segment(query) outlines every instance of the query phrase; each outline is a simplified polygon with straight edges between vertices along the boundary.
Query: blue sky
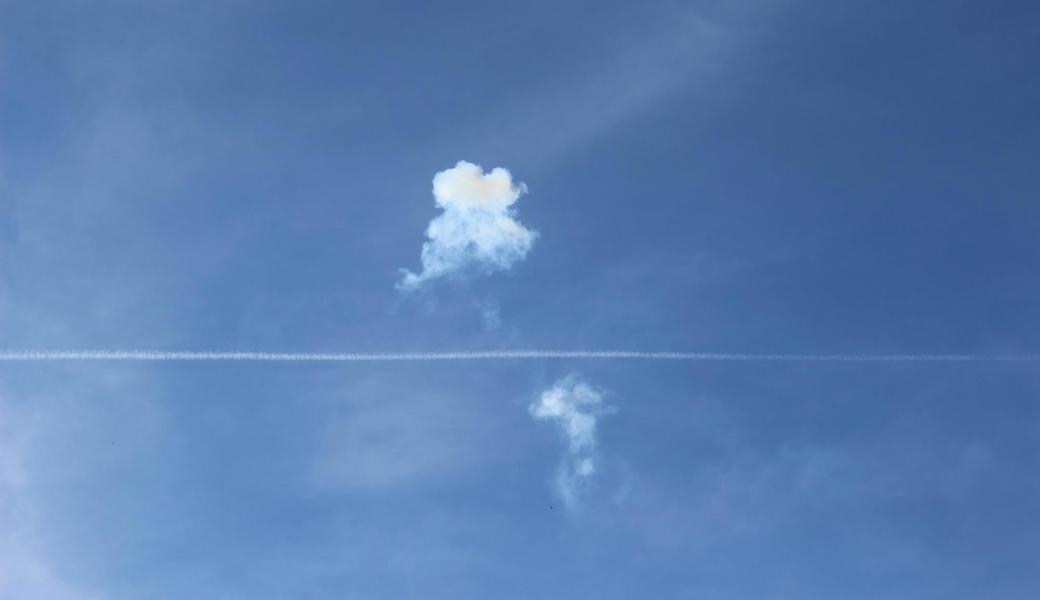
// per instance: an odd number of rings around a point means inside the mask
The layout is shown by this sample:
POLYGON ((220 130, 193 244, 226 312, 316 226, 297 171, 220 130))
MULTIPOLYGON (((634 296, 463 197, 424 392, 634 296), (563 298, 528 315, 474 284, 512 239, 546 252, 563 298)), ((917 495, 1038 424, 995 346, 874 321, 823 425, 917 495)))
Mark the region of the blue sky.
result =
MULTIPOLYGON (((1028 353, 1040 350, 1040 208, 1036 159, 1040 152, 1040 9, 1028 2, 469 2, 39 2, 0 1, 0 347, 5 350, 110 349, 379 352, 550 348, 819 353, 1028 353), (402 291, 402 268, 419 274, 426 227, 442 213, 431 193, 432 179, 462 161, 510 171, 508 186, 527 188, 498 213, 537 235, 512 254, 465 255, 455 271, 402 291)), ((3 363, 0 367, 0 597, 11 598, 717 598, 1034 598, 1040 588, 1040 375, 1033 364, 764 364, 547 360, 474 363, 284 364, 232 363, 3 363)))

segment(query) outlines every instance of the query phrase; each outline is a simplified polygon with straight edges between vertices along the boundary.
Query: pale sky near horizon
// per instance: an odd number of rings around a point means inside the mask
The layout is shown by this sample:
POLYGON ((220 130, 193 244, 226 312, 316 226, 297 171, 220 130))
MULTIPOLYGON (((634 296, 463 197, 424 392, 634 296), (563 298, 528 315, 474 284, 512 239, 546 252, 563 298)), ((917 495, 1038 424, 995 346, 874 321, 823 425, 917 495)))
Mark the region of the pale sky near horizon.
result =
MULTIPOLYGON (((821 354, 1034 354, 1040 351, 1040 111, 1040 7, 1031 2, 873 2, 792 0, 599 2, 0 1, 0 351, 101 349, 287 352, 401 352, 562 349, 821 354)), ((1032 599, 1040 592, 1040 374, 1035 363, 875 364, 602 361, 569 358, 525 361, 321 364, 48 362, 0 363, 0 599, 236 598, 562 598, 1032 599)))

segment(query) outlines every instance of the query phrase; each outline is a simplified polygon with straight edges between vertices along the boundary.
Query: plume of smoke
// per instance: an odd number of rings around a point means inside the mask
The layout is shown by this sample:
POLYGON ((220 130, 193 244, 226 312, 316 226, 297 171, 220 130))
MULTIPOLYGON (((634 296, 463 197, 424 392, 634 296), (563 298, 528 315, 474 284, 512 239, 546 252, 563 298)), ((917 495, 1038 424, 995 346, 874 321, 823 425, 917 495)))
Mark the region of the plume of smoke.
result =
POLYGON ((455 167, 437 173, 433 180, 433 193, 437 206, 444 211, 430 222, 426 231, 428 239, 423 245, 421 255, 422 271, 417 274, 405 269, 401 270, 402 278, 397 285, 398 289, 405 292, 416 290, 428 281, 473 269, 487 274, 508 269, 527 255, 537 236, 537 232, 529 230, 517 221, 514 205, 527 188, 523 183, 514 183, 510 172, 503 168, 496 168, 485 174, 480 166, 461 160, 455 167))
POLYGON ((603 393, 584 382, 572 374, 560 380, 541 394, 538 400, 530 405, 529 410, 533 418, 554 421, 567 443, 567 450, 559 466, 556 479, 557 490, 567 507, 576 508, 581 488, 596 472, 596 451, 597 447, 596 430, 598 417, 614 411, 603 402, 603 393))

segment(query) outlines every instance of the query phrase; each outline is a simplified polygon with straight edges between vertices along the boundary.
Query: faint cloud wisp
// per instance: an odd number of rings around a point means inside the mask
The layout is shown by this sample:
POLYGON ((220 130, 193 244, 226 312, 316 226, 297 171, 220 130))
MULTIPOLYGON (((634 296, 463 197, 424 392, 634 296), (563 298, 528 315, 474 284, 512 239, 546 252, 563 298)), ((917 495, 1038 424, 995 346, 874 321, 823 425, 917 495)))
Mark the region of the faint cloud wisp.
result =
POLYGON ((426 231, 428 241, 423 244, 421 256, 422 270, 418 274, 402 268, 402 278, 397 285, 397 289, 404 292, 414 291, 427 282, 445 276, 474 270, 488 274, 508 269, 527 255, 538 235, 517 221, 514 205, 527 188, 523 183, 514 183, 510 172, 500 166, 485 174, 480 166, 461 160, 455 167, 437 173, 433 180, 433 194, 437 205, 444 211, 431 221, 426 231))
POLYGON ((550 388, 541 393, 539 400, 530 405, 529 412, 534 418, 554 421, 567 443, 567 452, 560 464, 556 479, 557 490, 567 507, 573 510, 577 506, 581 489, 597 471, 596 456, 597 443, 596 432, 598 417, 613 412, 614 408, 606 405, 603 400, 603 392, 589 385, 573 374, 558 381, 550 388))

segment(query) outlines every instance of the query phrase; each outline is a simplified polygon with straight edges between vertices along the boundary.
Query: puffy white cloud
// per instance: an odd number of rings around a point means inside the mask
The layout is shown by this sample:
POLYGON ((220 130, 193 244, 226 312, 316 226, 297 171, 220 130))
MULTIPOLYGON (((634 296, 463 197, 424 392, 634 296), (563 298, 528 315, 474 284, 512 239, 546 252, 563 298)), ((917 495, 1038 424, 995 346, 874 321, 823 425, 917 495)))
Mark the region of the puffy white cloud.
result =
POLYGON ((597 444, 596 431, 598 417, 615 410, 604 403, 602 392, 582 381, 577 376, 571 375, 560 380, 541 394, 538 400, 530 405, 529 410, 533 418, 554 421, 567 443, 567 452, 560 464, 556 480, 557 490, 567 506, 573 509, 577 504, 580 490, 583 484, 596 473, 596 454, 597 444))
POLYGON ((527 188, 523 183, 514 183, 510 172, 503 168, 496 168, 485 174, 480 166, 461 160, 454 168, 437 173, 433 180, 433 194, 437 205, 444 211, 431 221, 426 231, 428 241, 423 244, 421 256, 422 271, 417 274, 402 268, 402 280, 397 284, 398 290, 409 291, 417 289, 427 282, 448 275, 471 270, 487 273, 505 270, 524 258, 530 250, 538 234, 526 228, 516 220, 514 205, 527 188))

